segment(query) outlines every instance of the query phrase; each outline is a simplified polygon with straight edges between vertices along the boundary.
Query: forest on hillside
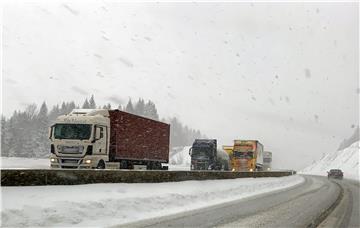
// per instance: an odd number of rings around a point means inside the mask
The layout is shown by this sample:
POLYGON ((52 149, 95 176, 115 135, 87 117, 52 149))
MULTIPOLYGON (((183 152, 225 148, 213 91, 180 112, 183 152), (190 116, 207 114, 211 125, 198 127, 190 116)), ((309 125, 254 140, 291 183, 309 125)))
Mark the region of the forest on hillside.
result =
POLYGON ((70 113, 74 109, 78 108, 87 109, 93 109, 97 108, 108 109, 117 109, 156 120, 160 120, 170 124, 170 147, 181 147, 191 145, 195 138, 205 138, 199 130, 195 130, 183 124, 176 117, 164 118, 159 117, 155 103, 150 100, 146 101, 140 97, 135 103, 130 98, 126 106, 111 107, 110 103, 101 106, 96 104, 94 96, 91 96, 89 100, 87 97, 82 105, 76 105, 74 101, 66 102, 62 102, 61 105, 56 105, 49 109, 44 101, 39 109, 36 104, 29 105, 22 111, 18 110, 14 112, 12 116, 8 118, 1 116, 1 156, 12 157, 38 157, 40 158, 49 156, 50 144, 48 137, 48 129, 54 122, 58 116, 70 113))

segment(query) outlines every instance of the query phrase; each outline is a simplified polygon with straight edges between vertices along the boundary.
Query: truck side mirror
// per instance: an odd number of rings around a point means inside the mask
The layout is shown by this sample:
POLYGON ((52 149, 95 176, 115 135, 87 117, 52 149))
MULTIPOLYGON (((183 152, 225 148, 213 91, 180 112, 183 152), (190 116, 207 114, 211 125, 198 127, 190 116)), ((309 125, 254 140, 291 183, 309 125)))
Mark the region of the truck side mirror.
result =
POLYGON ((193 147, 189 148, 189 154, 191 157, 192 152, 192 148, 193 147))
POLYGON ((100 133, 100 128, 96 127, 95 136, 95 140, 99 140, 101 138, 100 133))
POLYGON ((48 138, 51 139, 52 139, 52 136, 53 126, 52 126, 48 128, 48 138))

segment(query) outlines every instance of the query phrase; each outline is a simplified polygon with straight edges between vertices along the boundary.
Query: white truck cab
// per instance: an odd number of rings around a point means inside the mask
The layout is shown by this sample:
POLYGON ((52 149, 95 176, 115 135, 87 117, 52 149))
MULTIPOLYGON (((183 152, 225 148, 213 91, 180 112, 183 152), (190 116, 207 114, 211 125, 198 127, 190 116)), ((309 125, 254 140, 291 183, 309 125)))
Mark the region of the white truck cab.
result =
POLYGON ((51 168, 97 168, 104 169, 106 164, 109 160, 110 123, 108 110, 102 109, 74 109, 70 114, 59 116, 56 120, 55 124, 50 127, 49 132, 49 137, 51 144, 51 149, 50 164, 51 168))

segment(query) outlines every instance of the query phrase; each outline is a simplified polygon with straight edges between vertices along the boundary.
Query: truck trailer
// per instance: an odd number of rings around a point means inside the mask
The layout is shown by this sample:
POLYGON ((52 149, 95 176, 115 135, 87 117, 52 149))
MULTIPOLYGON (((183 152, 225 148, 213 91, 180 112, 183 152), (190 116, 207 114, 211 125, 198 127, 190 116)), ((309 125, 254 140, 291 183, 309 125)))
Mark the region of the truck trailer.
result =
POLYGON ((118 110, 94 109, 75 109, 69 114, 60 116, 56 119, 55 124, 50 127, 49 134, 51 154, 50 159, 50 164, 51 168, 94 168, 101 169, 110 168, 133 169, 145 169, 154 170, 167 169, 168 166, 164 164, 169 162, 169 147, 170 125, 168 124, 118 110))
POLYGON ((217 148, 217 139, 195 139, 195 140, 192 146, 189 150, 189 154, 191 157, 191 170, 229 170, 229 157, 227 153, 223 150, 217 148))
POLYGON ((257 140, 234 140, 234 144, 232 156, 230 157, 232 169, 234 171, 262 171, 263 169, 263 145, 257 140))

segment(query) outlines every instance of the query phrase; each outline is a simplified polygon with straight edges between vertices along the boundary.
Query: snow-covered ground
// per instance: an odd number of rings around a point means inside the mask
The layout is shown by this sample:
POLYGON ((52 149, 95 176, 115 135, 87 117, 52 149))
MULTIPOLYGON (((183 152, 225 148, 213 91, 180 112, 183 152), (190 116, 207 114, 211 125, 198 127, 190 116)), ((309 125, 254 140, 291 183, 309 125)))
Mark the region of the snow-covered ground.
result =
POLYGON ((274 178, 245 178, 226 180, 189 181, 165 183, 130 184, 123 183, 115 184, 99 184, 68 186, 40 186, 18 187, 1 187, 2 205, 1 211, 2 219, 2 226, 18 227, 23 226, 43 226, 47 227, 62 226, 81 226, 85 227, 92 226, 102 227, 131 222, 139 220, 182 212, 231 201, 263 193, 287 188, 303 182, 303 177, 297 176, 274 178))
MULTIPOLYGON (((33 158, 10 157, 0 157, 0 168, 10 168, 14 169, 19 168, 45 169, 48 169, 50 163, 49 159, 33 158)), ((185 147, 181 147, 173 148, 170 153, 169 160, 169 170, 190 170, 190 165, 191 159, 189 155, 189 146, 185 147)))
POLYGON ((169 160, 169 170, 190 170, 191 158, 189 154, 190 145, 185 147, 177 147, 172 149, 170 153, 169 160))
POLYGON ((50 160, 49 159, 37 158, 31 158, 11 157, 0 157, 0 167, 3 168, 22 168, 41 169, 48 169, 50 164, 50 160))
POLYGON ((309 166, 300 172, 306 174, 323 175, 327 175, 327 171, 331 169, 341 169, 344 173, 344 177, 347 178, 359 180, 359 141, 354 143, 350 146, 342 150, 336 151, 332 151, 326 154, 318 161, 309 166))

